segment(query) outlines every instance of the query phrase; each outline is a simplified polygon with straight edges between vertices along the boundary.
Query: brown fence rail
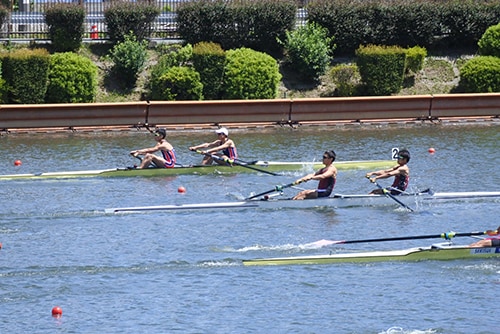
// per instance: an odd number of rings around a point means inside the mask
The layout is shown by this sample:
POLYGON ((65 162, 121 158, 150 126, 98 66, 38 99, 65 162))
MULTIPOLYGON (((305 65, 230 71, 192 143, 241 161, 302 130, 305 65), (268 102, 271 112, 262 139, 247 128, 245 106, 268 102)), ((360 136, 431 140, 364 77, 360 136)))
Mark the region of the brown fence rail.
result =
POLYGON ((147 124, 153 125, 218 124, 240 123, 297 124, 308 122, 354 121, 359 122, 374 120, 402 119, 407 120, 437 120, 444 117, 483 117, 500 118, 500 92, 492 94, 473 94, 378 97, 310 99, 243 100, 217 101, 145 102, 69 104, 19 105, 0 105, 0 131, 9 131, 9 129, 36 128, 54 128, 103 127, 108 126, 135 127, 147 124))

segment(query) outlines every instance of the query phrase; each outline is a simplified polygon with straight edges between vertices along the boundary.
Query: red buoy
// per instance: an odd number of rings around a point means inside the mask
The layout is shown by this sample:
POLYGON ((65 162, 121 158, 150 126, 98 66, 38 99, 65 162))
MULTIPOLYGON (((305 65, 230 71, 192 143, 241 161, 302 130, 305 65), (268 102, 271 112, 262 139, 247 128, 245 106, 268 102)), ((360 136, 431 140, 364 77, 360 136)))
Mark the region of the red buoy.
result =
POLYGON ((52 308, 52 316, 55 317, 61 317, 62 315, 62 311, 61 307, 57 306, 56 306, 52 308))
POLYGON ((19 166, 22 165, 22 161, 20 160, 15 160, 14 163, 15 166, 19 166))
POLYGON ((185 193, 186 191, 185 187, 181 186, 179 187, 178 188, 178 192, 181 193, 185 193))
POLYGON ((431 147, 431 148, 428 149, 428 152, 432 154, 435 153, 435 149, 431 147))

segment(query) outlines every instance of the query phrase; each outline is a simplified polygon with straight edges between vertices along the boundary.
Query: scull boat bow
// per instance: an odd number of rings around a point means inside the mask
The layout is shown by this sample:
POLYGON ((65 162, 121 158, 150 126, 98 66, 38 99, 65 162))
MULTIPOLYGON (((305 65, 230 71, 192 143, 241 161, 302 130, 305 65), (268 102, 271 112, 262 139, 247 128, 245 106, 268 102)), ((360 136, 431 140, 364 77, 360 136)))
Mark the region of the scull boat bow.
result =
POLYGON ((438 244, 427 247, 420 247, 401 250, 347 253, 291 257, 264 258, 258 259, 243 260, 244 266, 270 265, 296 265, 350 263, 382 262, 389 261, 412 261, 435 260, 450 260, 497 257, 500 256, 500 247, 471 248, 467 246, 456 246, 448 244, 438 244))

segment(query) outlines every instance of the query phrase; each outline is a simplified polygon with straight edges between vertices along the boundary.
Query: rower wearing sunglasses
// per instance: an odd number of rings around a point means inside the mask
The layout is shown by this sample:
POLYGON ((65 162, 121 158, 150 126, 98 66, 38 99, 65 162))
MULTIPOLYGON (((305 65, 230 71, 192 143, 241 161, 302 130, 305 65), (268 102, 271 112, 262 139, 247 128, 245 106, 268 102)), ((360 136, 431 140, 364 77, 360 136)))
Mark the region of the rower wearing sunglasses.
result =
MULTIPOLYGON (((387 170, 383 170, 372 172, 367 173, 365 177, 369 178, 372 183, 374 183, 379 179, 383 179, 391 177, 394 177, 394 181, 392 185, 386 189, 389 190, 391 195, 398 195, 404 192, 408 186, 410 173, 409 166, 408 168, 407 164, 410 160, 410 154, 408 150, 404 149, 399 151, 397 165, 392 168, 387 170)), ((370 192, 370 194, 383 194, 385 190, 378 188, 370 192)))
POLYGON ((293 197, 293 200, 314 199, 320 197, 328 197, 332 192, 335 185, 337 174, 337 170, 333 163, 335 160, 336 156, 334 151, 332 150, 324 152, 322 159, 323 163, 326 166, 314 173, 309 174, 301 178, 296 181, 297 184, 303 182, 311 180, 319 180, 318 188, 316 189, 303 190, 293 197))
POLYGON ((159 168, 173 168, 176 162, 176 158, 175 151, 173 147, 166 139, 166 129, 160 128, 154 132, 155 139, 157 143, 154 147, 131 151, 130 154, 136 157, 139 155, 144 155, 140 166, 136 168, 148 168, 152 164, 159 168), (154 154, 153 153, 157 152, 160 151, 162 155, 161 157, 154 154))

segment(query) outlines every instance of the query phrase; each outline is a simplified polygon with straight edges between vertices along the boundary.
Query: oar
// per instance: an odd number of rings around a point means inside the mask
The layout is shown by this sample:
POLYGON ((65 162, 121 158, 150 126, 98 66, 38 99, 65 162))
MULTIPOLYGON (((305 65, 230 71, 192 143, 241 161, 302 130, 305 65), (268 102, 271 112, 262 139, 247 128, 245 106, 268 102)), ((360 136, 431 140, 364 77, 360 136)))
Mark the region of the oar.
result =
POLYGON ((294 186, 306 181, 294 181, 294 182, 284 185, 278 185, 274 188, 271 190, 266 191, 252 196, 245 199, 246 200, 250 200, 273 192, 279 192, 286 188, 294 186))
POLYGON ((500 231, 500 227, 496 230, 489 230, 482 232, 469 232, 465 233, 447 232, 439 234, 429 235, 406 236, 402 237, 383 238, 375 239, 369 239, 347 240, 322 240, 318 241, 308 244, 308 246, 316 246, 323 247, 328 245, 337 244, 352 244, 357 243, 380 242, 390 241, 413 240, 423 239, 442 238, 448 240, 450 240, 455 237, 463 237, 478 236, 487 235, 491 236, 498 235, 500 231))
POLYGON ((195 150, 196 153, 202 154, 211 157, 211 158, 216 160, 225 162, 231 165, 233 164, 254 170, 260 172, 275 176, 279 176, 280 174, 260 169, 249 165, 245 163, 240 163, 234 160, 219 157, 219 156, 208 153, 206 153, 200 150, 195 150))
POLYGON ((382 190, 383 194, 388 197, 389 197, 408 210, 412 212, 414 211, 414 210, 399 200, 394 196, 386 189, 381 186, 374 180, 370 179, 370 177, 367 177, 371 182, 375 184, 378 188, 382 190))

